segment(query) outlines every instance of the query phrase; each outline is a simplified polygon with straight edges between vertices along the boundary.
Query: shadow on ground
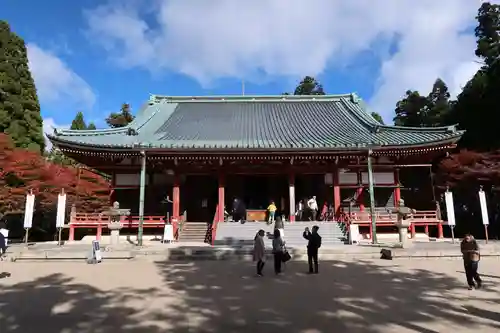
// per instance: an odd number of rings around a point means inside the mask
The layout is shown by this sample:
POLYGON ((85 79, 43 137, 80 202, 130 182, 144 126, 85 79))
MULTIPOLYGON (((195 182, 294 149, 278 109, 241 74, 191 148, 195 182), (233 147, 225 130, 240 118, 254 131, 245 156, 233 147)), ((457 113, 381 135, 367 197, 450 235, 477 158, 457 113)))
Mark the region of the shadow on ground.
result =
MULTIPOLYGON (((304 275, 305 263, 295 262, 289 263, 285 273, 277 278, 272 272, 271 262, 267 264, 268 275, 262 278, 253 276, 253 265, 249 263, 198 261, 187 264, 157 263, 163 272, 165 281, 170 287, 185 292, 183 306, 170 308, 164 315, 178 323, 171 333, 188 333, 191 319, 199 327, 192 332, 289 332, 303 333, 336 332, 441 332, 448 331, 445 320, 468 330, 487 327, 489 333, 500 329, 500 314, 456 305, 466 294, 464 281, 445 275, 421 269, 406 272, 399 270, 397 261, 381 266, 368 262, 355 262, 331 261, 322 263, 320 275, 304 275)), ((494 299, 495 306, 500 305, 500 299, 494 299)))
MULTIPOLYGON (((364 333, 381 332, 443 332, 452 330, 445 322, 470 331, 487 328, 486 332, 494 332, 500 329, 499 313, 474 306, 457 306, 467 293, 464 289, 464 281, 445 275, 422 269, 406 270, 396 260, 379 266, 376 262, 322 262, 320 275, 302 274, 305 264, 300 262, 289 263, 284 276, 276 277, 271 274, 262 278, 253 277, 253 264, 233 261, 196 261, 187 263, 150 263, 156 266, 152 271, 162 275, 163 285, 158 281, 156 288, 99 288, 77 282, 64 274, 53 274, 28 282, 11 285, 0 285, 0 333, 21 333, 44 332, 59 333, 90 332, 94 333, 139 332, 199 333, 262 332, 313 333, 356 332, 364 333)), ((483 300, 490 303, 490 310, 500 306, 499 295, 492 291, 496 297, 483 300)), ((136 262, 123 263, 127 270, 133 270, 136 262)), ((147 278, 134 271, 134 278, 147 278)), ((270 274, 271 267, 265 267, 270 274)))

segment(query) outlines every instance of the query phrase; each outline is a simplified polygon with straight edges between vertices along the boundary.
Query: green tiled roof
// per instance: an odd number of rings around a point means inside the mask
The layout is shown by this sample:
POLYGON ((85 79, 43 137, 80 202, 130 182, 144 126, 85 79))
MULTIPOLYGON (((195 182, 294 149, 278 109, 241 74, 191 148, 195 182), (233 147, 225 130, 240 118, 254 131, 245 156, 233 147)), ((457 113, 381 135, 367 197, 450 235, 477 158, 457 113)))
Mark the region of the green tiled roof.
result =
POLYGON ((310 96, 219 96, 197 97, 165 97, 152 95, 149 102, 140 110, 135 120, 125 128, 87 131, 57 130, 47 135, 54 144, 64 146, 117 149, 143 148, 184 149, 266 149, 271 150, 294 149, 353 149, 371 147, 399 148, 421 146, 428 146, 459 141, 464 131, 456 131, 455 126, 434 128, 412 128, 380 125, 368 112, 363 102, 354 94, 342 95, 310 96))

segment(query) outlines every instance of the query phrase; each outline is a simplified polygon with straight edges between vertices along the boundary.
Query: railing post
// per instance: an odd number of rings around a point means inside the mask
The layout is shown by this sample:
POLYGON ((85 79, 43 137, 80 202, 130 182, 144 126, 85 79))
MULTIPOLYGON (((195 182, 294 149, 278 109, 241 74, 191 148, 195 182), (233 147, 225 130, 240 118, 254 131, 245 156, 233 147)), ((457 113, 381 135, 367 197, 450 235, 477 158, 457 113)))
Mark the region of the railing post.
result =
POLYGON ((75 232, 76 214, 76 206, 73 204, 71 208, 69 226, 69 232, 68 241, 74 241, 75 232))

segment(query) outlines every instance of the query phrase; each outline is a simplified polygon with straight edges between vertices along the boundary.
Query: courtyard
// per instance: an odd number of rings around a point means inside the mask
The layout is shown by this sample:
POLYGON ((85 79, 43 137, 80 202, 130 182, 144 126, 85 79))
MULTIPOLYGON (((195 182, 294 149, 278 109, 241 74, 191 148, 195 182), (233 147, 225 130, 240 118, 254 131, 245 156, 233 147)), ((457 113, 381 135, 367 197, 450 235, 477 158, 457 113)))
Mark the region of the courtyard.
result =
POLYGON ((483 290, 466 290, 461 261, 451 259, 335 261, 322 262, 319 275, 305 275, 305 262, 289 262, 283 276, 274 277, 270 262, 264 270, 269 273, 263 278, 254 277, 253 263, 232 261, 154 262, 145 260, 123 261, 108 261, 95 265, 73 262, 1 263, 0 270, 11 275, 0 279, 0 331, 12 333, 50 332, 55 333, 90 332, 169 332, 173 333, 196 332, 292 332, 300 333, 341 332, 497 332, 500 328, 500 283, 499 259, 482 259, 481 268, 485 281, 483 290))

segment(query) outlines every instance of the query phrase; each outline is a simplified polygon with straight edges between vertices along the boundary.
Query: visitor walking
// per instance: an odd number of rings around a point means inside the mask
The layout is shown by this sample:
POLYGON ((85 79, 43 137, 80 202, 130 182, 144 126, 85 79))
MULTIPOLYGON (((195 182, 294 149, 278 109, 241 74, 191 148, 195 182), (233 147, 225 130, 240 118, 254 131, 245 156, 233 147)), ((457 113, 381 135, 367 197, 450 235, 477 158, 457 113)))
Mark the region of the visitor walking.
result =
POLYGON ((284 240, 284 221, 283 217, 277 217, 275 223, 275 229, 278 229, 280 233, 281 238, 284 240))
POLYGON ((269 225, 275 222, 275 216, 277 209, 277 208, 274 201, 273 200, 267 208, 268 214, 268 225, 269 225))
POLYGON ((274 265, 275 275, 281 274, 281 272, 282 265, 284 250, 285 252, 285 243, 283 239, 281 237, 279 229, 275 229, 273 235, 273 239, 272 243, 273 247, 274 265))
POLYGON ((478 273, 478 266, 480 259, 480 254, 479 247, 476 241, 473 236, 469 233, 467 233, 461 243, 461 251, 463 255, 464 265, 465 272, 468 285, 468 289, 471 290, 475 287, 478 289, 482 287, 482 281, 478 273))
POLYGON ((2 258, 5 253, 6 253, 7 244, 7 240, 8 230, 7 231, 5 222, 1 221, 0 222, 0 260, 4 260, 2 258))
POLYGON ((318 205, 316 200, 316 196, 311 197, 307 203, 309 209, 311 213, 311 221, 316 221, 318 210, 318 205))
POLYGON ((299 201, 296 208, 297 209, 296 211, 297 221, 301 221, 303 220, 303 216, 304 206, 303 200, 299 200, 299 201))
POLYGON ((318 274, 318 251, 321 246, 322 238, 318 233, 319 227, 314 225, 311 233, 308 227, 306 227, 304 232, 303 237, 308 240, 307 251, 309 270, 309 274, 318 274))
POLYGON ((254 259, 257 263, 257 275, 259 276, 263 276, 262 272, 265 265, 265 246, 264 241, 265 231, 261 229, 262 230, 259 230, 254 239, 254 249, 253 253, 254 259))
POLYGON ((5 221, 0 221, 0 234, 2 234, 4 238, 5 246, 6 248, 8 245, 8 240, 9 230, 7 229, 7 225, 5 221))

